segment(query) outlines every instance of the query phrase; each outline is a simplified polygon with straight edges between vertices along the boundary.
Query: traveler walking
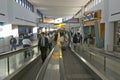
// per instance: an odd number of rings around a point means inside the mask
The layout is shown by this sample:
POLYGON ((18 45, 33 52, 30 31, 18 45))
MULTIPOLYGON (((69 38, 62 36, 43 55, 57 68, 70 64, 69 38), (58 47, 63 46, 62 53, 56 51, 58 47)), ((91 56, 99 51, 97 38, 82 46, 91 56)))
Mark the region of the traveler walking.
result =
MULTIPOLYGON (((29 40, 29 36, 24 36, 24 39, 22 40, 23 46, 23 48, 27 48, 31 47, 32 43, 30 39, 29 40)), ((24 53, 24 58, 27 58, 28 55, 30 58, 30 51, 26 50, 24 53)))
POLYGON ((38 44, 38 48, 40 49, 41 53, 42 62, 44 62, 47 56, 48 43, 48 38, 46 37, 44 31, 43 33, 42 31, 41 36, 39 39, 38 44))
POLYGON ((74 49, 76 49, 78 41, 77 36, 77 35, 76 33, 73 37, 74 49))
POLYGON ((12 35, 10 41, 10 43, 11 51, 16 50, 16 44, 17 42, 16 37, 15 39, 12 35))

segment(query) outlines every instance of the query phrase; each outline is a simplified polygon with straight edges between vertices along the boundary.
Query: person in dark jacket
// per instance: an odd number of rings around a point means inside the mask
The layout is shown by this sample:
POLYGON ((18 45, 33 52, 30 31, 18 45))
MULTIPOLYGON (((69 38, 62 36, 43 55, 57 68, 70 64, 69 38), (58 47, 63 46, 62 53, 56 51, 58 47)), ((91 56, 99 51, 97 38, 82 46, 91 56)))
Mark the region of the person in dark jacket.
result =
POLYGON ((43 62, 44 62, 47 56, 48 43, 48 39, 49 38, 45 37, 45 33, 43 32, 42 31, 41 36, 39 39, 38 44, 38 48, 40 49, 41 53, 41 57, 43 62))
POLYGON ((12 35, 10 41, 11 51, 16 50, 16 44, 17 42, 16 37, 15 39, 12 35))
POLYGON ((76 48, 78 41, 77 35, 76 33, 73 37, 74 49, 76 48))
POLYGON ((54 41, 56 42, 58 37, 58 33, 56 32, 54 36, 54 41))

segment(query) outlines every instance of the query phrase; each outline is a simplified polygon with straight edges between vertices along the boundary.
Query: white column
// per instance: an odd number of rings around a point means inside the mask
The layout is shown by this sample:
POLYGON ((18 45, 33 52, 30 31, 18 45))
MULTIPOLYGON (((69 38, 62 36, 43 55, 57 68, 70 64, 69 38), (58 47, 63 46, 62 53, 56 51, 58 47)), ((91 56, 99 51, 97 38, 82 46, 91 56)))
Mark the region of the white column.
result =
MULTIPOLYGON (((80 28, 82 37, 84 37, 84 30, 83 29, 84 25, 84 21, 81 21, 81 27, 80 28)), ((82 11, 82 17, 84 17, 84 14, 85 10, 84 6, 81 7, 82 11)))
POLYGON ((104 6, 103 7, 103 11, 104 15, 103 13, 103 19, 105 23, 105 33, 104 40, 105 38, 104 43, 104 49, 107 51, 113 51, 113 47, 114 37, 114 23, 109 21, 109 0, 103 0, 104 6))
POLYGON ((105 36, 104 45, 104 49, 108 51, 113 51, 114 39, 114 23, 108 22, 106 22, 105 25, 105 36))

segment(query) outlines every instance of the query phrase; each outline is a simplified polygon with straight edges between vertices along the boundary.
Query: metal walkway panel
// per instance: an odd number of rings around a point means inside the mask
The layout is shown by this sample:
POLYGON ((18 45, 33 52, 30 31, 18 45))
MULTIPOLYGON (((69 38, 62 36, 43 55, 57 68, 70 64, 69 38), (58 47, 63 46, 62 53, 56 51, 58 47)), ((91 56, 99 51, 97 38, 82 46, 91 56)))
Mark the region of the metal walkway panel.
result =
POLYGON ((85 68, 76 56, 74 56, 73 52, 71 50, 67 49, 66 51, 63 51, 63 58, 65 70, 65 73, 67 80, 95 80, 85 68))

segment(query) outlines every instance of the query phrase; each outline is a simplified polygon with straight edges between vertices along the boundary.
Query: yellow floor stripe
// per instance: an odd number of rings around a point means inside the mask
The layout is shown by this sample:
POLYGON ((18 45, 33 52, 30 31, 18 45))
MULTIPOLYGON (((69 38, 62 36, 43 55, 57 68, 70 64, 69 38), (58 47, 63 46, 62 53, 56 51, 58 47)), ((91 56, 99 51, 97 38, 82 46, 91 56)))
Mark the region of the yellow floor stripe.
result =
POLYGON ((62 51, 60 45, 61 47, 60 38, 60 33, 58 33, 57 46, 56 44, 57 47, 55 48, 59 48, 56 52, 55 50, 52 56, 53 59, 60 59, 58 58, 62 57, 62 51))

